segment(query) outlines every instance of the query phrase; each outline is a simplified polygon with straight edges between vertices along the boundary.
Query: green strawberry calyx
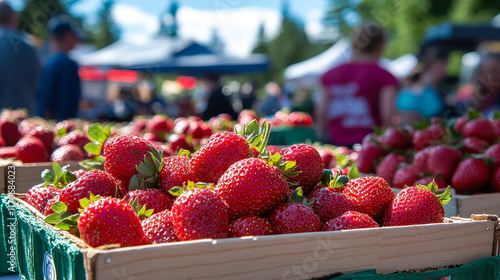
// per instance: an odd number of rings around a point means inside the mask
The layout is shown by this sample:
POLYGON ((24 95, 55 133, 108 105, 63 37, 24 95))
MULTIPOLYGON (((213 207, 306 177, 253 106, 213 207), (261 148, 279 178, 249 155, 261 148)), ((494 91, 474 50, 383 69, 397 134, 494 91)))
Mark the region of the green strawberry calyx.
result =
POLYGON ((183 193, 188 190, 191 190, 196 188, 200 188, 200 189, 204 188, 208 188, 213 189, 214 187, 214 185, 213 184, 201 183, 202 182, 195 183, 191 181, 186 182, 188 183, 183 184, 183 186, 181 187, 177 186, 173 187, 169 190, 169 193, 174 196, 179 196, 183 193))
POLYGON ((414 187, 418 188, 431 191, 434 195, 435 194, 439 201, 443 206, 447 204, 451 199, 452 194, 451 193, 451 187, 449 186, 446 188, 444 192, 439 195, 436 194, 438 190, 438 187, 434 180, 427 185, 427 186, 422 185, 418 185, 414 187))
POLYGON ((44 182, 42 186, 53 186, 59 188, 64 188, 68 184, 76 180, 78 178, 73 173, 68 170, 69 164, 62 167, 56 162, 52 162, 52 170, 46 169, 41 173, 41 177, 44 182))
MULTIPOLYGON (((268 156, 267 149, 267 144, 271 130, 271 125, 267 122, 263 122, 260 127, 257 120, 253 120, 247 125, 243 124, 241 131, 238 131, 235 127, 234 132, 242 136, 243 136, 249 145, 250 149, 254 149, 258 151, 261 156, 268 156)), ((253 154, 250 150, 250 156, 254 157, 253 154)))
POLYGON ((102 151, 104 144, 109 138, 111 135, 111 128, 108 126, 103 127, 100 123, 95 123, 88 128, 87 135, 92 142, 88 143, 84 146, 84 150, 95 157, 91 159, 84 160, 79 164, 87 170, 98 169, 102 169, 103 165, 104 159, 102 155, 102 151))
MULTIPOLYGON (((294 177, 300 174, 302 172, 300 171, 294 171, 296 167, 296 162, 294 161, 289 161, 283 162, 282 156, 278 153, 274 153, 271 157, 263 157, 262 159, 267 163, 272 166, 273 166, 277 167, 282 174, 287 178, 294 177)), ((287 183, 291 186, 295 186, 298 184, 290 182, 289 182, 287 183)))
POLYGON ((304 196, 303 191, 301 187, 299 187, 293 191, 292 195, 288 196, 286 200, 286 202, 290 202, 302 204, 309 207, 313 204, 314 200, 314 198, 312 201, 308 201, 304 196))
POLYGON ((130 181, 129 186, 129 190, 151 188, 158 188, 158 184, 159 174, 162 169, 164 164, 163 151, 157 149, 150 145, 149 144, 150 150, 149 154, 144 156, 144 160, 135 167, 138 173, 133 175, 130 181))

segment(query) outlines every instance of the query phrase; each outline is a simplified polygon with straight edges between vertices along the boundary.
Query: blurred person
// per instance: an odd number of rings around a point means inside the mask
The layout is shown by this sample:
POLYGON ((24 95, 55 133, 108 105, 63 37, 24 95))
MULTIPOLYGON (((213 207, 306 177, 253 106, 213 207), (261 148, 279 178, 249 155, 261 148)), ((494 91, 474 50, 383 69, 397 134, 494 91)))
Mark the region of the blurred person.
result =
POLYGON ((107 109, 105 117, 113 121, 131 121, 134 116, 134 111, 137 105, 132 98, 131 93, 131 88, 119 87, 121 88, 110 88, 109 97, 110 102, 107 109))
POLYGON ((351 146, 356 143, 360 143, 365 136, 373 131, 373 126, 385 126, 393 124, 392 118, 396 115, 395 102, 396 95, 399 86, 396 78, 387 71, 380 67, 378 63, 385 49, 386 38, 383 28, 376 21, 367 21, 353 31, 352 39, 353 58, 348 62, 331 69, 321 77, 321 96, 316 109, 317 135, 319 140, 337 145, 351 146))
POLYGON ((273 115, 282 108, 280 99, 282 94, 282 91, 279 85, 275 82, 270 82, 266 84, 265 88, 266 96, 264 100, 261 105, 260 112, 265 115, 268 116, 273 115))
POLYGON ((242 110, 247 109, 252 109, 256 100, 256 84, 253 82, 248 82, 244 84, 243 85, 241 91, 241 96, 242 110))
POLYGON ((141 79, 137 84, 136 90, 137 96, 136 100, 137 104, 135 111, 135 115, 150 115, 161 114, 165 112, 166 105, 165 101, 158 97, 156 93, 156 86, 153 80, 150 76, 146 76, 141 79))
POLYGON ((444 102, 439 92, 438 85, 447 77, 448 54, 436 48, 432 48, 427 50, 419 57, 419 61, 405 81, 406 85, 399 91, 396 102, 396 107, 398 111, 400 119, 398 125, 412 124, 419 121, 442 115, 446 107, 444 102))
POLYGON ((6 1, 0 0, 0 109, 7 108, 26 108, 32 115, 35 111, 36 87, 41 67, 39 59, 34 48, 27 42, 22 34, 16 29, 18 24, 18 15, 6 1))
POLYGON ((220 114, 225 113, 229 114, 233 119, 237 119, 238 115, 233 108, 229 98, 223 94, 222 89, 219 83, 219 76, 215 74, 209 74, 202 78, 203 88, 203 92, 201 100, 196 104, 198 112, 201 112, 201 117, 203 120, 207 120, 220 114))
POLYGON ((478 110, 486 115, 494 110, 500 110, 500 53, 487 53, 483 58, 473 74, 472 83, 474 90, 472 94, 467 101, 468 107, 478 110))
POLYGON ((40 83, 38 87, 37 94, 36 114, 41 117, 49 119, 55 119, 59 120, 64 119, 74 118, 78 116, 78 109, 81 93, 80 79, 78 73, 78 64, 67 55, 73 49, 79 41, 84 41, 83 37, 80 31, 74 24, 71 19, 66 16, 60 15, 49 20, 48 25, 49 32, 51 36, 51 46, 55 53, 47 62, 42 71, 40 83))

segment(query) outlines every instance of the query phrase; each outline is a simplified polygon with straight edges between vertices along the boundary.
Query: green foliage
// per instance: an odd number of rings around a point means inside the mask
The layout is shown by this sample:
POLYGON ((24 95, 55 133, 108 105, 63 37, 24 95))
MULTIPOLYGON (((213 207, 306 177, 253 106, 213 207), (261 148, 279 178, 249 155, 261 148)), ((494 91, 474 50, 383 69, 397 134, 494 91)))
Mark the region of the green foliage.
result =
POLYGON ((98 49, 105 47, 113 43, 118 40, 120 32, 117 26, 114 22, 112 18, 111 13, 113 7, 114 1, 112 0, 106 0, 102 2, 102 6, 98 13, 98 21, 94 28, 95 31, 92 35, 92 41, 95 47, 98 49))
POLYGON ((29 0, 25 0, 23 9, 19 13, 19 29, 32 35, 45 39, 49 38, 47 31, 47 22, 53 17, 62 14, 69 15, 69 8, 75 1, 53 0, 49 1, 29 0))

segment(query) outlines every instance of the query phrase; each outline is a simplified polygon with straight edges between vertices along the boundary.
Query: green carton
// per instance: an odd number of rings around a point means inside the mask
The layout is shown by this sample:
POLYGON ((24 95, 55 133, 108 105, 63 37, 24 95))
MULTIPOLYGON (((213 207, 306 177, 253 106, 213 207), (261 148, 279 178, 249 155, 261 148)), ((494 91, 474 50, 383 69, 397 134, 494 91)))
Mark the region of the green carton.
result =
POLYGON ((271 145, 291 145, 301 143, 309 142, 311 143, 316 142, 316 131, 312 128, 305 128, 297 127, 299 128, 281 127, 276 128, 272 128, 269 139, 268 144, 271 145))

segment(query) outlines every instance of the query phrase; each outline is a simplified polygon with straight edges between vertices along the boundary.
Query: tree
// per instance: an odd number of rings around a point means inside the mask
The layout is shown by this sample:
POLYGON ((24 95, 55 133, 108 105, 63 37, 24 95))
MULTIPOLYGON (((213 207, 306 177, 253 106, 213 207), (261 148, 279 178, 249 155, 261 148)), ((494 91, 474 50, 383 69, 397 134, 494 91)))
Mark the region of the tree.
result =
POLYGON ((45 39, 48 37, 47 30, 47 22, 53 17, 62 14, 70 15, 68 14, 69 8, 75 1, 70 1, 54 0, 48 1, 30 0, 26 0, 23 8, 19 14, 19 29, 32 35, 45 39))
POLYGON ((160 27, 159 36, 177 37, 177 29, 178 31, 177 19, 176 17, 179 6, 175 0, 174 0, 167 11, 161 15, 160 22, 161 23, 160 27))
POLYGON ((99 49, 107 46, 118 40, 119 36, 119 30, 112 18, 111 12, 114 2, 113 0, 105 0, 98 14, 99 18, 99 22, 95 28, 96 32, 94 33, 92 37, 94 45, 97 49, 99 49))
POLYGON ((212 36, 209 45, 212 50, 217 53, 218 52, 220 53, 224 51, 225 45, 217 30, 215 29, 212 30, 212 36))
POLYGON ((261 23, 259 26, 259 30, 258 31, 256 47, 254 48, 252 52, 255 53, 267 53, 268 49, 268 43, 266 39, 265 32, 265 28, 264 24, 261 23))

